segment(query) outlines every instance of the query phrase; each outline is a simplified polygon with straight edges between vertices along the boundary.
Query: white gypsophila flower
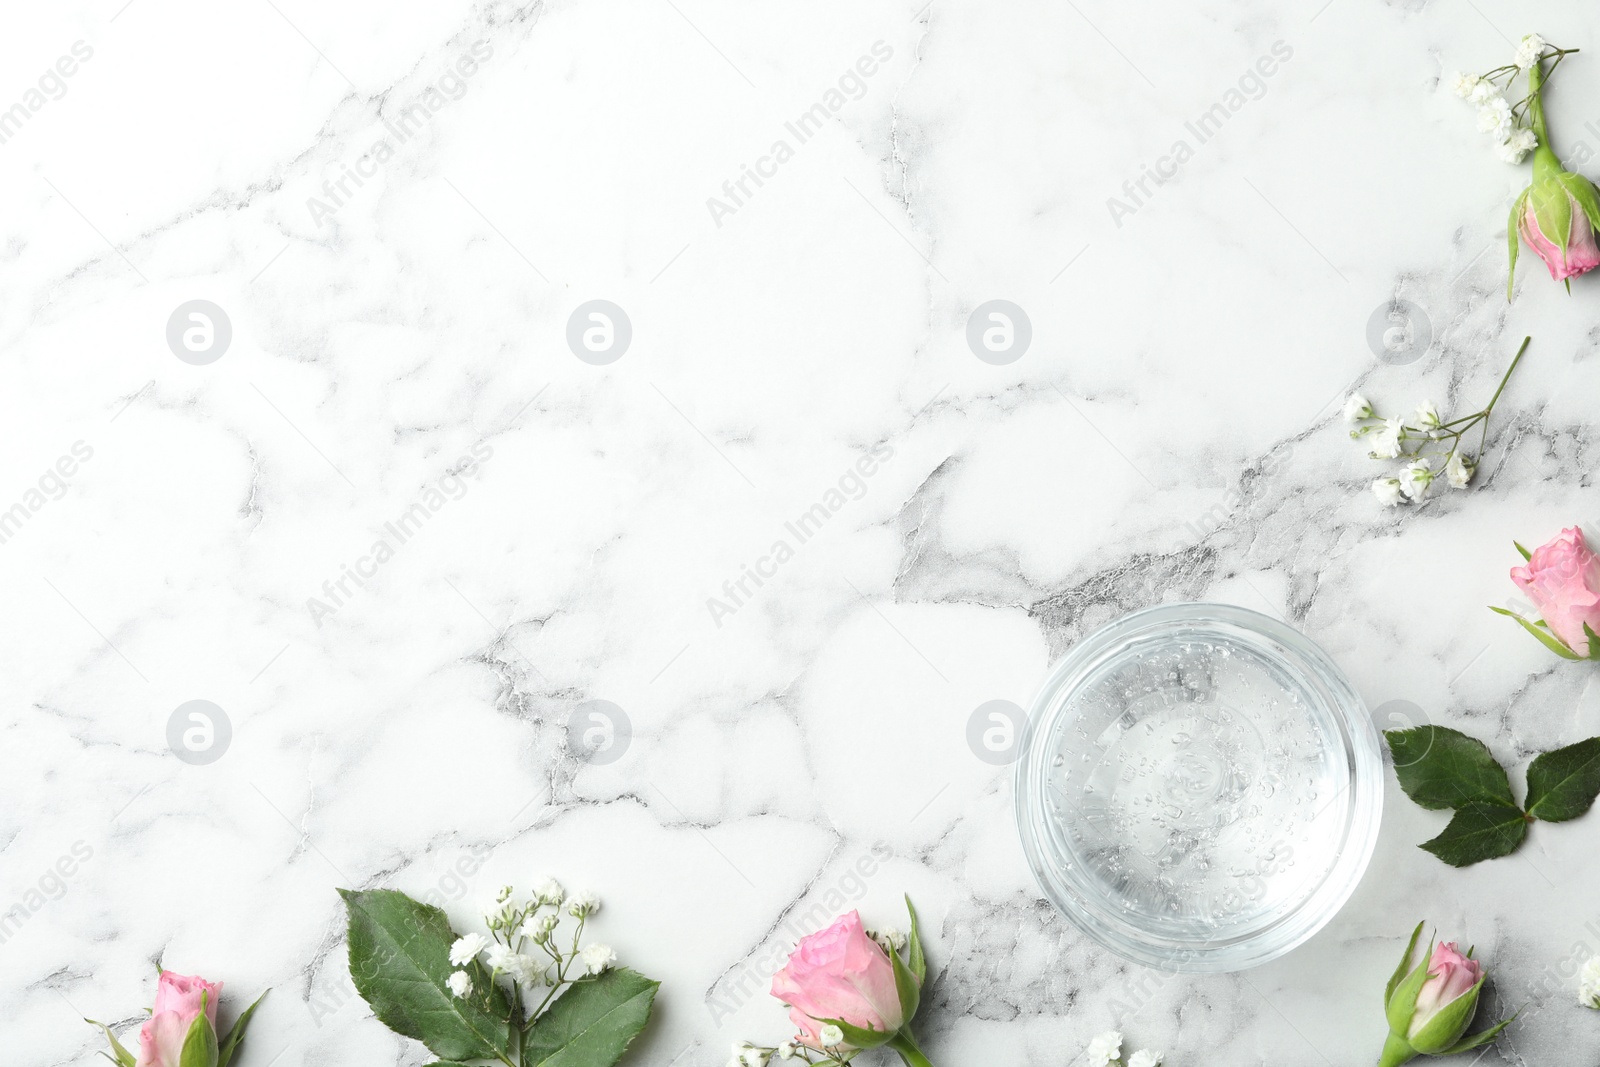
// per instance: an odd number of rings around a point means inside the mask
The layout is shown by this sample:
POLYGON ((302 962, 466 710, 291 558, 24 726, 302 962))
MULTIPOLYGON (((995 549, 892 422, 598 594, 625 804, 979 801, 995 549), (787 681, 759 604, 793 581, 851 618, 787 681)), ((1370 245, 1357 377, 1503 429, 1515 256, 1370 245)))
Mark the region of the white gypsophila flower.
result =
POLYGON ((1528 153, 1538 146, 1537 135, 1530 129, 1518 129, 1496 147, 1496 153, 1501 160, 1510 164, 1520 164, 1528 153))
POLYGON ((1480 106, 1478 125, 1480 131, 1505 140, 1514 129, 1510 105, 1503 96, 1496 95, 1488 100, 1480 106))
POLYGON ((597 895, 591 891, 585 890, 573 895, 569 903, 569 913, 576 918, 584 918, 598 912, 600 905, 600 901, 597 895))
POLYGON ((1398 475, 1402 491, 1409 500, 1416 501, 1425 496, 1435 476, 1431 469, 1430 461, 1425 458, 1419 458, 1408 464, 1398 475))
POLYGON ((464 998, 470 995, 473 990, 472 976, 463 970, 456 970, 447 978, 446 983, 451 993, 458 998, 464 998))
POLYGON ((1480 105, 1485 103, 1499 95, 1500 91, 1493 81, 1486 79, 1480 79, 1473 87, 1468 97, 1469 102, 1480 105))
POLYGON ((1397 417, 1392 417, 1385 420, 1372 439, 1372 450, 1370 454, 1372 458, 1385 459, 1397 458, 1401 453, 1401 446, 1406 437, 1403 420, 1397 417))
POLYGON ((591 944, 584 947, 580 953, 586 969, 590 975, 598 975, 608 968, 617 958, 615 952, 608 946, 601 944, 591 944))
POLYGON ((540 904, 545 904, 559 907, 565 899, 565 891, 559 882, 550 878, 546 878, 537 884, 534 890, 534 899, 540 904))
POLYGON ((516 953, 507 945, 496 942, 487 949, 486 962, 493 971, 509 971, 508 962, 516 953))
POLYGON ((475 933, 470 933, 459 938, 453 943, 449 952, 449 961, 452 966, 459 967, 465 966, 477 957, 490 943, 483 935, 475 933))
POLYGON ((769 1054, 763 1049, 752 1047, 744 1051, 742 1058, 743 1067, 766 1067, 769 1054))
POLYGON ((1544 39, 1537 33, 1531 33, 1524 36, 1516 49, 1514 61, 1519 70, 1527 70, 1535 64, 1547 45, 1544 39))
POLYGON ((1113 1061, 1120 1059, 1120 1051, 1123 1038, 1120 1032, 1111 1031, 1100 1034, 1091 1041, 1088 1051, 1089 1060, 1091 1067, 1105 1067, 1113 1061))
POLYGON ((820 1029, 819 1040, 824 1047, 834 1047, 843 1043, 844 1039, 843 1031, 837 1025, 829 1024, 824 1026, 820 1029))
POLYGON ((1162 1053, 1142 1049, 1135 1052, 1128 1060, 1127 1067, 1160 1067, 1162 1060, 1162 1053))
POLYGON ((1580 1004, 1595 1010, 1600 1010, 1600 955, 1589 958, 1580 971, 1580 983, 1578 997, 1580 1004))
POLYGON ((1463 99, 1469 99, 1474 89, 1483 81, 1478 76, 1456 71, 1449 80, 1450 89, 1454 94, 1463 99))
POLYGON ((779 1058, 787 1060, 795 1058, 797 1054, 795 1045, 791 1042, 781 1042, 776 1049, 776 1053, 779 1058))
POLYGON ((1442 424, 1441 417, 1434 403, 1430 400, 1424 400, 1415 410, 1412 416, 1412 421, 1420 428, 1426 430, 1437 430, 1442 424))
POLYGON ((1369 402, 1360 393, 1351 393, 1345 400, 1342 413, 1344 420, 1353 423, 1364 419, 1373 417, 1373 410, 1369 402))
POLYGON ((1372 484, 1371 489, 1381 503, 1386 506, 1395 506, 1400 503, 1402 496, 1402 489, 1400 481, 1396 478, 1390 477, 1376 479, 1372 484))
POLYGON ((1446 464, 1445 473, 1448 484, 1452 487, 1458 489, 1463 489, 1467 488, 1475 472, 1475 463, 1464 460, 1461 453, 1457 451, 1451 455, 1446 464))
POLYGON ((534 957, 519 953, 510 953, 499 964, 500 968, 516 982, 524 986, 544 986, 542 969, 538 961, 534 957))

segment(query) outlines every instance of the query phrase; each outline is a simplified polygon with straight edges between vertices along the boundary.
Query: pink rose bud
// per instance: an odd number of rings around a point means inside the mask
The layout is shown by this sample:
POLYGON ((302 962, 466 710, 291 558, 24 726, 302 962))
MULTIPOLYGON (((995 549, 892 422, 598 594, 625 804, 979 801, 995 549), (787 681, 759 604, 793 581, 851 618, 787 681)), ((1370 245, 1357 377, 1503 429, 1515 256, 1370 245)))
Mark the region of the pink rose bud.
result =
POLYGON ((1399 966, 1387 987, 1385 1008, 1390 1031, 1379 1060, 1379 1067, 1398 1067, 1420 1055, 1453 1055, 1490 1043, 1511 1020, 1505 1020, 1469 1037, 1467 1032, 1476 1015, 1479 996, 1486 975, 1481 963, 1460 952, 1453 941, 1434 946, 1416 963, 1414 954, 1423 924, 1418 924, 1399 966))
POLYGON ((1600 224, 1600 192, 1585 176, 1565 170, 1554 151, 1542 103, 1542 90, 1546 73, 1542 57, 1528 69, 1528 116, 1536 143, 1533 154, 1533 175, 1531 184, 1514 202, 1508 222, 1510 268, 1506 296, 1511 300, 1518 246, 1513 231, 1541 257, 1555 280, 1565 281, 1600 266, 1600 246, 1595 237, 1600 224))
POLYGON ((790 1007, 790 1018, 799 1029, 802 1042, 819 1049, 824 1020, 840 1020, 854 1027, 883 1033, 885 1042, 905 1024, 893 964, 884 950, 867 934, 857 911, 851 911, 827 928, 801 940, 784 967, 774 977, 770 993, 790 1007))
POLYGON ((1474 991, 1483 974, 1483 968, 1478 962, 1460 954, 1455 943, 1446 941, 1435 948, 1428 966, 1428 977, 1417 996, 1407 1037, 1414 1041, 1429 1023, 1454 1001, 1474 991))
POLYGON ((1517 229, 1523 240, 1544 261, 1554 280, 1563 281, 1583 274, 1600 265, 1600 245, 1583 204, 1560 184, 1546 187, 1535 186, 1534 194, 1525 200, 1517 229), (1566 226, 1566 232, 1545 233, 1540 222, 1540 213, 1546 216, 1546 225, 1552 227, 1566 226), (1541 198, 1540 193, 1548 187, 1548 198, 1541 198))
POLYGON ((203 1013, 208 1025, 214 1030, 221 983, 212 983, 198 977, 186 976, 163 970, 160 974, 157 993, 151 1017, 140 1030, 136 1067, 179 1067, 183 1048, 191 1027, 203 1013))
POLYGON ((1553 634, 1580 658, 1591 653, 1585 625, 1600 633, 1600 558, 1587 548, 1581 529, 1574 527, 1562 531, 1558 536, 1532 553, 1526 565, 1511 568, 1510 577, 1533 603, 1553 634))

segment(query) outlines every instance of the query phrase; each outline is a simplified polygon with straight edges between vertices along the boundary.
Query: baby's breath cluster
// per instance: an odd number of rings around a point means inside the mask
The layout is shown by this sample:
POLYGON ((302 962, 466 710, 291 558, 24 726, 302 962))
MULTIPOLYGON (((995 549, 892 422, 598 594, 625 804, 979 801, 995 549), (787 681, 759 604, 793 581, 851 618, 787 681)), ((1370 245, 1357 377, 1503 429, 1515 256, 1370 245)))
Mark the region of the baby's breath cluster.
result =
POLYGON ((521 1023, 526 1029, 564 987, 593 979, 617 962, 615 952, 605 944, 581 942, 586 922, 601 908, 598 896, 586 891, 568 895, 559 882, 546 878, 525 898, 518 900, 512 887, 504 887, 486 910, 485 921, 491 936, 470 933, 457 939, 450 948, 449 961, 456 969, 447 980, 452 994, 461 999, 479 997, 487 1005, 491 993, 483 984, 510 983, 513 1004, 521 1008, 521 1023), (559 927, 564 919, 574 920, 569 938, 559 927))
POLYGON ((1143 1049, 1134 1052, 1124 1062, 1121 1051, 1123 1037, 1120 1032, 1110 1031, 1099 1035, 1091 1041, 1088 1051, 1088 1060, 1090 1067, 1161 1067, 1163 1060, 1162 1053, 1143 1049))
POLYGON ((1587 960, 1580 970, 1578 1000, 1580 1004, 1591 1009, 1600 1010, 1600 954, 1587 960))
POLYGON ((797 1064, 840 1065, 849 1063, 859 1050, 844 1047, 844 1034, 837 1026, 823 1026, 820 1036, 825 1049, 817 1050, 795 1041, 785 1042, 773 1047, 753 1045, 747 1042, 734 1045, 727 1067, 767 1067, 775 1061, 790 1061, 797 1064))
POLYGON ((1506 163, 1518 164, 1539 144, 1531 112, 1536 93, 1532 91, 1513 102, 1507 96, 1517 78, 1548 58, 1555 61, 1543 77, 1548 78, 1563 57, 1578 50, 1551 46, 1538 33, 1525 35, 1516 48, 1512 63, 1491 70, 1481 75, 1453 74, 1450 84, 1455 94, 1478 107, 1478 129, 1496 139, 1496 155, 1506 163))
POLYGON ((1368 439, 1371 459, 1404 460, 1406 464, 1393 475, 1377 478, 1370 487, 1381 503, 1392 507, 1404 501, 1420 502, 1440 476, 1454 489, 1469 488, 1486 442, 1488 420, 1511 375, 1532 340, 1526 337, 1487 406, 1480 411, 1445 422, 1432 400, 1424 400, 1409 416, 1383 416, 1359 393, 1350 394, 1343 407, 1344 418, 1355 426, 1350 432, 1352 439, 1368 439), (1474 455, 1463 450, 1464 439, 1472 428, 1480 427, 1480 438, 1474 455))

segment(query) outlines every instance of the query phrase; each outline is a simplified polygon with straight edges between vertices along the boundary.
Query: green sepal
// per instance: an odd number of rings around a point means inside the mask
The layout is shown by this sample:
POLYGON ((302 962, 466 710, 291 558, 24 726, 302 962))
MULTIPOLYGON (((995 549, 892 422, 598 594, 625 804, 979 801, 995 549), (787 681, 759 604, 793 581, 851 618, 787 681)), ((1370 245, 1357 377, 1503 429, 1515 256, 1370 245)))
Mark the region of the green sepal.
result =
POLYGON ((219 1055, 217 1035, 205 1012, 208 993, 203 991, 201 997, 201 1009, 193 1021, 185 1037, 180 1054, 178 1067, 217 1067, 219 1055))
POLYGON ((932 1067, 932 1064, 917 1044, 908 1026, 903 1026, 889 1042, 888 1047, 896 1051, 905 1067, 932 1067))
MULTIPOLYGON (((920 935, 918 915, 907 893, 904 898, 910 917, 910 930, 908 938, 908 952, 910 968, 920 984, 926 981, 926 960, 920 935)), ((1596 641, 1592 646, 1600 650, 1600 641, 1596 641)))
POLYGON ((1403 1035, 1408 1031, 1411 1020, 1415 1013, 1415 1002, 1427 977, 1427 971, 1433 949, 1433 942, 1431 937, 1428 952, 1422 959, 1395 988, 1386 1005, 1386 1017, 1392 1033, 1403 1035))
POLYGON ((266 994, 265 990, 245 1010, 238 1018, 220 1045, 218 1063, 218 1067, 228 1067, 230 1062, 243 1038, 247 1025, 259 1005, 266 994))
POLYGON ((1395 989, 1409 972, 1414 950, 1426 920, 1418 923, 1411 936, 1402 959, 1387 984, 1384 996, 1384 1004, 1386 1009, 1392 998, 1395 989))
POLYGON ((1512 299, 1515 269, 1519 251, 1520 222, 1531 190, 1531 186, 1519 195, 1512 206, 1508 222, 1508 268, 1507 299, 1509 303, 1512 299))
POLYGON ((1436 1055, 1458 1042, 1469 1027, 1475 1015, 1480 992, 1487 974, 1481 975, 1477 983, 1468 991, 1445 1005, 1414 1035, 1408 1037, 1408 1042, 1419 1052, 1436 1055))
POLYGON ((1559 163, 1544 145, 1535 152, 1535 176, 1529 190, 1537 226, 1546 240, 1557 245, 1565 261, 1569 241, 1572 216, 1572 201, 1560 179, 1561 169, 1559 163))
POLYGON ((124 1067, 134 1067, 136 1060, 135 1055, 122 1045, 106 1024, 86 1018, 86 1022, 101 1029, 112 1047, 114 1054, 105 1054, 110 1059, 124 1067))
POLYGON ((894 1032, 879 1031, 874 1029, 858 1027, 838 1019, 820 1018, 815 1020, 820 1024, 837 1026, 841 1030, 845 1043, 862 1049, 875 1048, 886 1044, 895 1037, 894 1032))
POLYGON ((1583 658, 1550 633, 1516 613, 1500 607, 1490 605, 1490 610, 1502 615, 1513 618, 1526 630, 1534 636, 1550 650, 1565 659, 1574 660, 1583 658))
POLYGON ((1456 1044, 1437 1054, 1443 1056, 1455 1055, 1481 1046, 1490 1042, 1507 1026, 1515 1019, 1517 1012, 1511 1017, 1499 1022, 1492 1027, 1474 1035, 1464 1038, 1456 1044))
POLYGON ((888 953, 892 964, 897 994, 899 999, 902 1020, 908 1022, 914 1018, 920 1002, 920 983, 892 945, 888 953))
POLYGON ((1583 624, 1585 634, 1588 640, 1588 654, 1587 658, 1593 660, 1600 659, 1600 638, 1587 622, 1583 624))
POLYGON ((1531 552, 1518 542, 1513 541, 1514 546, 1524 559, 1526 561, 1531 560, 1531 552))
POLYGON ((1600 230, 1600 193, 1589 179, 1582 175, 1573 172, 1563 171, 1557 175, 1556 179, 1583 211, 1592 228, 1600 230))

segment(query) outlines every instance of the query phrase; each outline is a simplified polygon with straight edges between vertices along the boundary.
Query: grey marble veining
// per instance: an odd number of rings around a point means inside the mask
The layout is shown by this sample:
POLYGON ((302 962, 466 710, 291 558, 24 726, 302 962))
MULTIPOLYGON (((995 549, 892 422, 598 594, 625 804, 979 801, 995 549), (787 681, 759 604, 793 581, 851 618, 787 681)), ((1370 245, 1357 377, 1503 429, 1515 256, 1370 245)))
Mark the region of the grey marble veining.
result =
POLYGON ((1286 619, 1328 649, 1375 710, 1396 701, 1482 737, 1520 774, 1536 752, 1600 732, 1598 676, 1554 659, 1483 605, 1510 601, 1512 550, 1579 522, 1596 536, 1597 283, 1579 278, 1568 295, 1525 254, 1514 304, 1504 301, 1505 214, 1528 171, 1499 163, 1441 77, 1502 62, 1525 31, 1579 48, 1550 93, 1557 140, 1600 143, 1591 19, 1580 4, 1289 4, 842 3, 759 9, 709 1, 337 4, 116 1, 20 11, 0 47, 23 118, 2 126, 1 511, 22 506, 0 545, 5 691, 0 772, 0 1005, 12 1064, 87 1064, 101 1043, 80 1017, 137 1020, 154 961, 225 980, 232 996, 272 987, 240 1066, 427 1063, 422 1049, 385 1031, 348 984, 337 886, 391 886, 438 902, 464 923, 499 885, 551 874, 603 894, 599 928, 625 962, 665 981, 657 1018, 630 1063, 722 1064, 732 1041, 783 1035, 783 1012, 763 991, 775 956, 810 917, 849 907, 890 926, 909 891, 924 917, 934 974, 919 1030, 935 1063, 1070 1064, 1106 1028, 1184 1064, 1372 1063, 1384 1036, 1377 995, 1418 918, 1475 945, 1494 971, 1488 1009, 1525 1012, 1482 1063, 1583 1063, 1600 1053, 1600 1022, 1559 974, 1580 944, 1600 952, 1595 822, 1538 827, 1516 856, 1454 872, 1414 847, 1444 825, 1388 784, 1382 834, 1366 880, 1328 928, 1283 960, 1241 975, 1172 977, 1107 956, 1046 905, 1026 869, 1013 827, 1010 770, 975 759, 964 733, 972 709, 993 698, 1026 703, 1051 662, 1083 634, 1131 609, 1188 598, 1232 602, 1286 619), (1390 511, 1366 489, 1383 467, 1347 438, 1337 408, 1352 387, 1389 410, 1478 408, 1525 334, 1535 340, 1498 409, 1477 487, 1390 511), (967 347, 968 318, 995 298, 1025 309, 1033 339, 1020 360, 995 366, 967 347), (232 340, 214 363, 182 362, 167 343, 168 318, 194 299, 222 308, 232 340), (582 361, 568 345, 568 319, 594 299, 625 310, 633 338, 614 363, 582 361), (200 698, 225 710, 232 736, 211 763, 179 760, 167 738, 175 708, 200 698), (1391 299, 1419 307, 1432 343, 1413 363, 1376 359, 1367 319, 1391 299), (612 763, 574 752, 573 712, 598 699, 622 708, 632 733, 612 763), (37 77, 76 54, 75 72, 30 100, 37 77))

